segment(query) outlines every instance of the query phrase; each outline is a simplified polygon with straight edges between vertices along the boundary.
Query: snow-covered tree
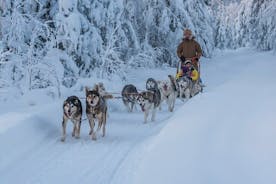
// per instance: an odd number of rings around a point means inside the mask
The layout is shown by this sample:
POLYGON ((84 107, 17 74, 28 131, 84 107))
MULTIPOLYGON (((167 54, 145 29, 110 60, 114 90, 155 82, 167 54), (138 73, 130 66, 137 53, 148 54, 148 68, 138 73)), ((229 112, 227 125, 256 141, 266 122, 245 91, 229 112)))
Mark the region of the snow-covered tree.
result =
POLYGON ((215 47, 233 49, 246 46, 253 46, 262 50, 276 50, 276 23, 275 19, 276 13, 276 2, 272 0, 161 0, 119 0, 115 1, 107 0, 1 0, 0 4, 0 74, 1 84, 6 86, 15 87, 22 93, 37 88, 54 88, 60 90, 61 86, 72 87, 80 77, 94 77, 111 78, 116 75, 124 79, 127 70, 131 67, 161 67, 165 65, 173 65, 177 64, 176 48, 181 41, 184 28, 190 28, 201 45, 205 56, 210 58, 215 47))

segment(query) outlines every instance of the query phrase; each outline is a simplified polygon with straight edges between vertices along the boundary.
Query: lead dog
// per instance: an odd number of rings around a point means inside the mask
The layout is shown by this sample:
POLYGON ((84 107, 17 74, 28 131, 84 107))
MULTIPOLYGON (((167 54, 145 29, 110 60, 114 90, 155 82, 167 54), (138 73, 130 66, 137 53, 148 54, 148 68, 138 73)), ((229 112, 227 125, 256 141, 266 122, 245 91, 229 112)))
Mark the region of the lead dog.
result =
POLYGON ((81 102, 78 97, 74 96, 70 96, 64 101, 63 106, 63 115, 62 128, 63 132, 61 140, 62 141, 64 142, 66 137, 66 125, 68 121, 69 120, 71 120, 73 122, 74 126, 72 134, 73 137, 78 138, 80 137, 80 132, 82 113, 82 107, 81 102))
MULTIPOLYGON (((168 108, 171 113, 174 109, 176 99, 178 91, 178 90, 175 78, 173 76, 169 75, 168 74, 169 80, 159 81, 157 81, 159 90, 160 90, 161 94, 161 104, 164 100, 168 104, 168 108)), ((161 106, 160 104, 160 108, 161 110, 161 106)))
POLYGON ((147 123, 147 119, 150 111, 152 111, 152 114, 151 121, 155 121, 156 109, 160 106, 161 100, 161 94, 158 88, 158 84, 157 83, 154 79, 150 78, 149 78, 146 83, 146 89, 148 90, 140 93, 139 94, 137 98, 137 103, 140 105, 141 109, 144 113, 144 123, 147 123))
POLYGON ((121 93, 122 97, 123 97, 122 99, 124 104, 130 113, 131 112, 133 111, 133 108, 136 102, 136 98, 138 94, 137 88, 133 85, 131 84, 127 84, 129 85, 125 85, 121 93))
POLYGON ((91 129, 89 133, 89 134, 93 140, 97 140, 97 136, 96 131, 94 131, 95 124, 95 120, 97 120, 98 121, 98 125, 97 132, 101 130, 102 128, 102 137, 104 137, 106 132, 106 128, 107 114, 107 108, 106 99, 112 98, 112 96, 107 93, 105 93, 105 90, 102 91, 104 88, 103 85, 96 84, 93 90, 89 90, 88 86, 85 88, 86 98, 86 114, 89 121, 90 129, 91 129), (102 86, 103 88, 100 87, 102 86))

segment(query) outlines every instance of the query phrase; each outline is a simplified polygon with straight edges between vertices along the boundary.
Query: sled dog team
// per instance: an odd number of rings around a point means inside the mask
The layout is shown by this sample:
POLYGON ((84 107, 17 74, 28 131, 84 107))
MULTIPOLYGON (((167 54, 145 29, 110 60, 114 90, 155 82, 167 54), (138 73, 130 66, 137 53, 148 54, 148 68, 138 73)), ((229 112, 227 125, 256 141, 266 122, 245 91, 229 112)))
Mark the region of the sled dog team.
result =
MULTIPOLYGON (((148 117, 151 111, 151 121, 155 120, 156 111, 161 108, 161 103, 166 102, 168 106, 168 109, 171 113, 174 109, 175 103, 177 97, 183 100, 188 99, 203 90, 199 83, 194 83, 189 79, 184 77, 177 79, 170 75, 169 75, 167 80, 161 81, 157 81, 150 77, 146 82, 146 90, 139 93, 135 86, 131 84, 125 85, 121 93, 123 102, 129 112, 132 112, 135 104, 139 104, 144 114, 144 123, 147 123, 148 117)), ((103 83, 97 83, 91 90, 87 87, 85 88, 86 100, 86 115, 89 122, 90 128, 89 134, 93 140, 97 140, 97 132, 102 131, 102 136, 105 137, 107 117, 107 109, 108 109, 106 100, 114 97, 106 91, 103 83), (95 129, 96 120, 98 124, 96 131, 95 129)), ((70 96, 64 101, 63 106, 62 136, 61 141, 65 141, 66 137, 66 125, 69 119, 74 123, 72 136, 76 138, 80 138, 80 131, 82 120, 82 105, 80 99, 76 96, 70 96)))

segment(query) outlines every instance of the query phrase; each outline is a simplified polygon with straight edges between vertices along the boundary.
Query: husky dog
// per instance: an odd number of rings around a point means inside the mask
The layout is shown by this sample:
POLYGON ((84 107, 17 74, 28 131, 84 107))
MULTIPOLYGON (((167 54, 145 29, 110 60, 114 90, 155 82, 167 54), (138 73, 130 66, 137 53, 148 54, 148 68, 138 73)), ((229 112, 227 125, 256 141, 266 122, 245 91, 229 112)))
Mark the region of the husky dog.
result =
POLYGON ((155 119, 156 109, 160 106, 161 100, 161 94, 158 88, 158 84, 157 83, 154 79, 150 78, 149 78, 146 83, 146 89, 148 90, 140 93, 139 94, 137 98, 137 103, 140 105, 141 109, 144 113, 144 123, 147 123, 147 118, 149 114, 150 110, 152 110, 152 114, 151 121, 155 121, 155 119))
POLYGON ((72 134, 73 137, 78 138, 80 137, 80 132, 82 113, 82 107, 81 102, 78 97, 74 96, 70 96, 64 101, 63 106, 63 119, 62 124, 63 134, 61 140, 61 141, 65 141, 66 135, 66 125, 68 120, 70 120, 73 122, 74 126, 72 134))
POLYGON ((191 95, 191 96, 195 96, 196 95, 200 92, 203 92, 203 89, 204 85, 199 82, 201 81, 195 81, 197 82, 193 82, 193 86, 192 90, 193 88, 191 95))
POLYGON ((101 130, 102 127, 102 135, 104 138, 106 129, 105 127, 106 125, 107 113, 107 109, 106 98, 109 98, 109 96, 104 96, 100 95, 100 93, 99 88, 91 90, 89 90, 86 86, 85 90, 86 94, 86 114, 89 121, 89 124, 91 129, 89 133, 89 134, 93 140, 96 140, 97 139, 96 130, 94 133, 95 121, 96 120, 98 121, 98 125, 97 132, 101 130))
POLYGON ((93 90, 98 91, 99 94, 106 99, 110 99, 114 97, 113 96, 107 92, 102 82, 98 83, 96 83, 93 88, 93 90))
POLYGON ((124 104, 127 108, 129 112, 132 112, 133 110, 133 108, 136 102, 136 98, 138 94, 138 92, 135 86, 131 84, 127 84, 129 85, 125 85, 121 93, 122 97, 123 97, 122 99, 124 104))
MULTIPOLYGON (((177 95, 178 91, 176 81, 174 77, 170 75, 169 76, 169 80, 160 81, 156 82, 158 83, 158 87, 161 93, 161 104, 164 100, 165 101, 167 102, 169 111, 172 112, 174 108, 175 102, 177 95)), ((160 104, 160 108, 161 110, 161 106, 160 104)))
POLYGON ((180 78, 177 81, 177 82, 179 89, 179 96, 182 101, 187 100, 192 96, 193 84, 192 80, 188 77, 186 76, 184 76, 180 78))
POLYGON ((177 83, 179 87, 179 91, 180 97, 183 101, 184 99, 188 100, 189 98, 194 96, 200 92, 202 92, 202 85, 198 82, 200 81, 194 81, 193 83, 192 79, 186 76, 184 76, 179 79, 178 79, 177 83))

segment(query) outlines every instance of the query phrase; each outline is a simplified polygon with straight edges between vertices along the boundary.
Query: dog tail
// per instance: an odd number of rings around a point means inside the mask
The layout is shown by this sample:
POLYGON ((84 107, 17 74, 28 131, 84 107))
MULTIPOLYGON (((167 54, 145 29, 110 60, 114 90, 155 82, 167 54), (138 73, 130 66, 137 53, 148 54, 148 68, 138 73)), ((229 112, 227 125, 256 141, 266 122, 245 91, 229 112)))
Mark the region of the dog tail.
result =
POLYGON ((105 100, 109 99, 113 99, 114 98, 113 95, 107 93, 102 96, 105 100))
POLYGON ((171 75, 168 75, 169 78, 172 84, 172 86, 174 90, 174 91, 178 91, 176 82, 175 78, 171 75))

